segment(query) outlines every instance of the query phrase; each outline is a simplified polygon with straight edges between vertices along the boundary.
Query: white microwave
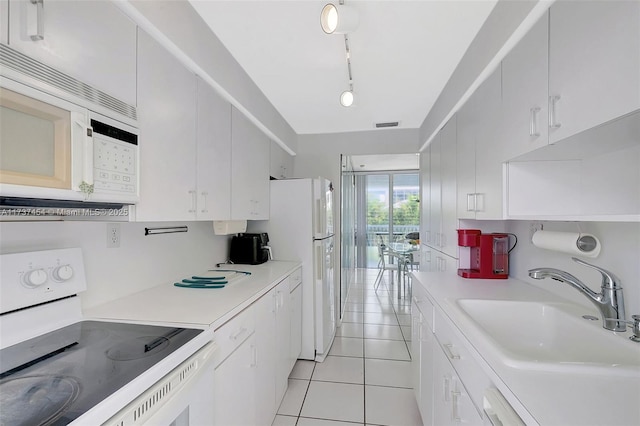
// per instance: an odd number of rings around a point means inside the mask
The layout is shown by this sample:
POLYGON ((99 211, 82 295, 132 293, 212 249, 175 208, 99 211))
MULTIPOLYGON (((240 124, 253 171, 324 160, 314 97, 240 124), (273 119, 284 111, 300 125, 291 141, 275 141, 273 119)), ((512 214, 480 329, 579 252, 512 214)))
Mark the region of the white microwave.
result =
POLYGON ((0 77, 0 198, 46 199, 103 203, 134 204, 139 200, 139 161, 138 130, 134 127, 5 77, 0 77))

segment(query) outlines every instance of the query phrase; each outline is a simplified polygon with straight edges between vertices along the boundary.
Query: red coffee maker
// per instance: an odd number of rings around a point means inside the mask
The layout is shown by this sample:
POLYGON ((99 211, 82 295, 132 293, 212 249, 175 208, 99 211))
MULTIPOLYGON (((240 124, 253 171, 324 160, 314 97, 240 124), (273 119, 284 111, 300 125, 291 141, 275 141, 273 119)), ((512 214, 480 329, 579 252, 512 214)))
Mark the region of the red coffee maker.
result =
POLYGON ((471 229, 458 229, 458 245, 461 247, 468 247, 470 250, 460 250, 460 256, 461 264, 464 262, 463 253, 468 251, 469 261, 469 269, 458 269, 458 275, 465 278, 488 279, 504 279, 508 278, 508 264, 509 238, 508 234, 498 233, 482 234, 481 230, 471 229))

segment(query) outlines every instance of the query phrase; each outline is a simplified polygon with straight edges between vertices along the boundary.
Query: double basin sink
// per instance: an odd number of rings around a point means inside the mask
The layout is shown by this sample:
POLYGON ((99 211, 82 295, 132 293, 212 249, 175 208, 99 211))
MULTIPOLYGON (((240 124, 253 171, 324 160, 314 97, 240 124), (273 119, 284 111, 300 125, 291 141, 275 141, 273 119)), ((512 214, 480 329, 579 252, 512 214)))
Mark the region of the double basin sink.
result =
POLYGON ((563 303, 476 299, 458 299, 455 303, 462 313, 484 338, 489 341, 500 361, 509 366, 516 368, 568 373, 622 375, 628 377, 640 378, 640 343, 632 342, 624 336, 602 328, 602 321, 591 321, 582 317, 584 310, 572 305, 563 303))

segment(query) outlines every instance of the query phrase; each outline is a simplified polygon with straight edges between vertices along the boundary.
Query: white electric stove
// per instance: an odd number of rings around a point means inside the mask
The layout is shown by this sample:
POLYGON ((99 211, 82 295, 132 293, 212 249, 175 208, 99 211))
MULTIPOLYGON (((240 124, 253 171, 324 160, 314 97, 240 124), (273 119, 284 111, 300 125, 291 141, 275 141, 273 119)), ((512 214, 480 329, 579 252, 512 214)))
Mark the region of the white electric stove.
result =
MULTIPOLYGON (((75 248, 0 255, 0 425, 118 424, 125 425, 145 424, 150 418, 158 419, 157 411, 168 401, 177 400, 178 390, 191 388, 197 370, 204 368, 213 351, 213 344, 198 352, 211 339, 203 329, 175 327, 168 325, 84 320, 82 315, 78 293, 87 289, 81 249, 75 248)), ((184 409, 170 415, 189 419, 189 402, 184 409)), ((166 424, 173 422, 173 416, 166 424)))

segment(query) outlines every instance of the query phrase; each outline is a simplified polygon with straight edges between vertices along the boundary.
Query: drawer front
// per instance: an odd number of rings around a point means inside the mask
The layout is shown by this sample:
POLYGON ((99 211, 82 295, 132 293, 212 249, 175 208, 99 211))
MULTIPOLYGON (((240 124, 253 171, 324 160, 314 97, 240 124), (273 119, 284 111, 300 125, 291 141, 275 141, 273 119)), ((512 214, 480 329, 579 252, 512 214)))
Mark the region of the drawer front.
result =
POLYGON ((219 349, 216 354, 217 358, 216 366, 225 359, 250 336, 255 332, 255 313, 252 305, 215 330, 214 337, 219 349))
POLYGON ((293 272, 289 275, 288 280, 289 278, 289 287, 290 291, 293 291, 296 287, 302 283, 302 268, 298 268, 293 272))
POLYGON ((478 411, 482 413, 484 390, 491 386, 491 381, 481 369, 476 360, 472 358, 470 351, 464 345, 461 337, 451 324, 448 319, 444 317, 442 313, 436 310, 435 312, 434 321, 435 334, 439 344, 460 378, 478 411))

